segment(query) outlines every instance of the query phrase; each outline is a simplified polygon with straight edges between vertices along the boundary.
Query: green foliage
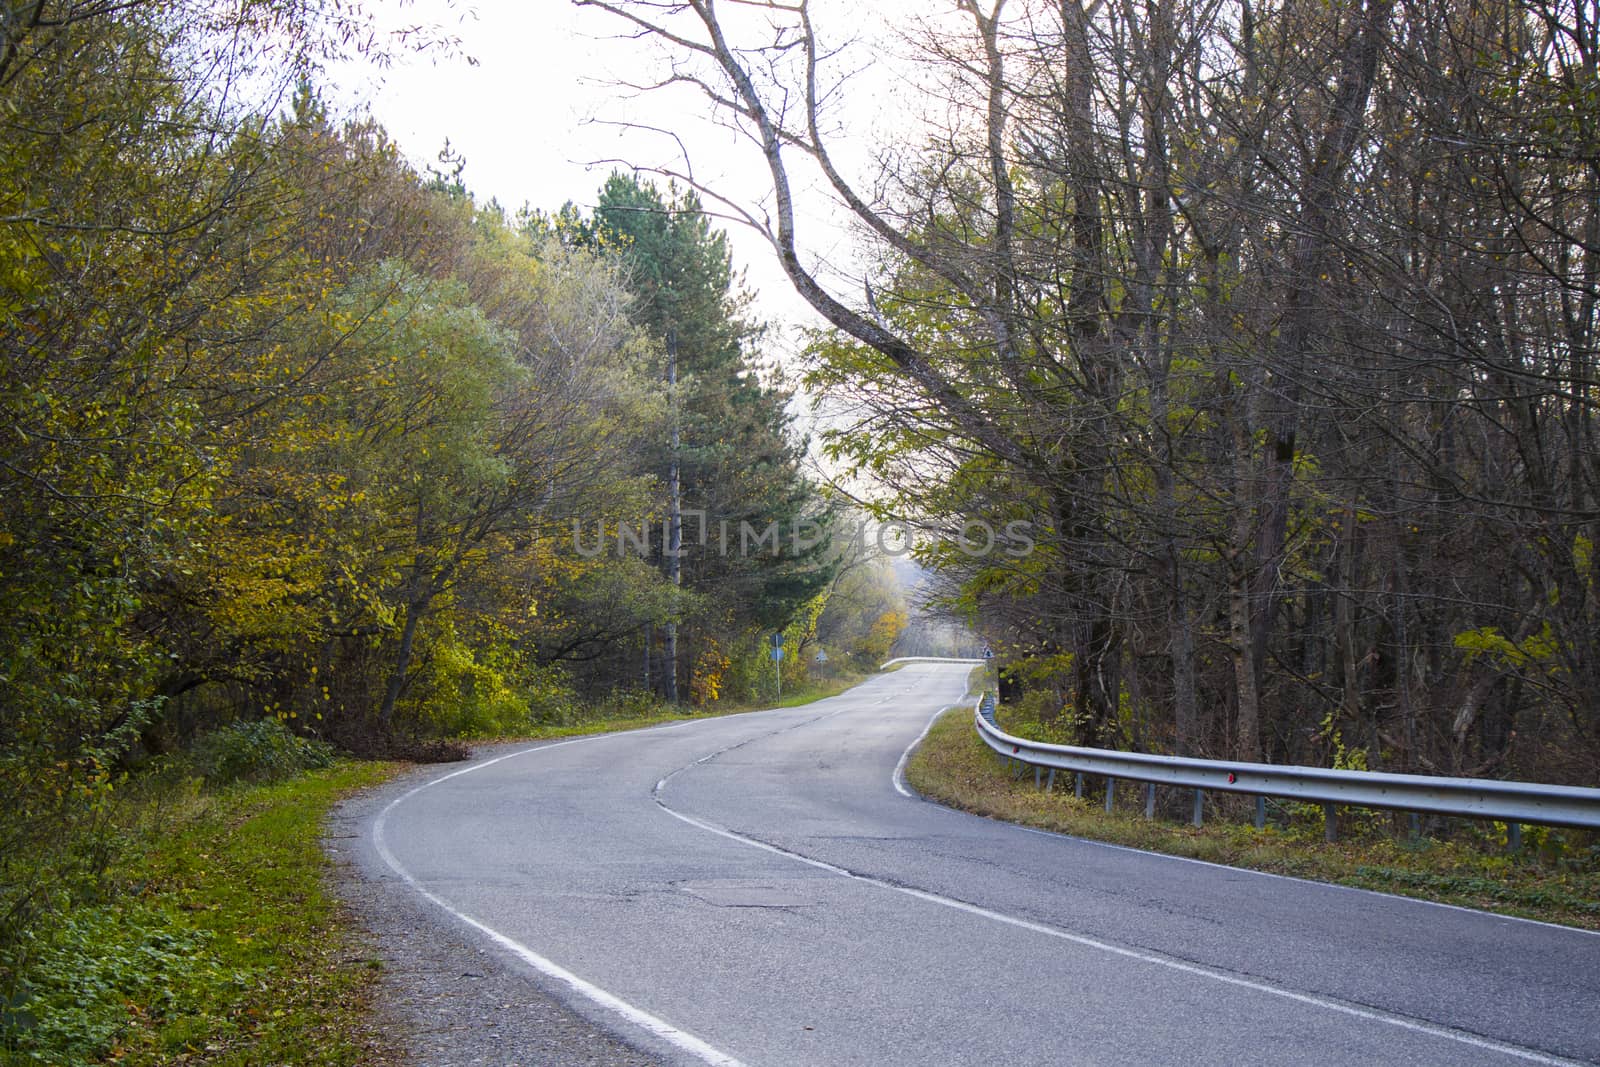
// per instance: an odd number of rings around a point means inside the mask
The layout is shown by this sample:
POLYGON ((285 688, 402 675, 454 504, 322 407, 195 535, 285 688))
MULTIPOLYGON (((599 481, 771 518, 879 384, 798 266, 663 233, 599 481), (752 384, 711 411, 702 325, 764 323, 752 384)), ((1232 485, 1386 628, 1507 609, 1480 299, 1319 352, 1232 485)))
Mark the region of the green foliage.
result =
POLYGON ((132 905, 87 907, 71 914, 39 951, 7 1024, 0 1025, 0 1046, 14 1063, 85 1063, 99 1061, 112 1051, 127 1025, 130 1004, 149 1017, 166 1019, 182 1012, 184 987, 197 983, 238 994, 248 989, 255 977, 249 970, 229 970, 209 949, 210 933, 184 928, 158 910, 137 902, 132 905))
POLYGON ((1476 657, 1487 657, 1506 667, 1515 668, 1537 667, 1555 662, 1561 650, 1549 622, 1545 622, 1540 632, 1517 642, 1507 637, 1495 626, 1486 626, 1458 633, 1452 638, 1454 646, 1465 653, 1469 661, 1476 657))
MULTIPOLYGON (((879 495, 874 509, 918 524, 917 560, 937 572, 936 602, 977 623, 1009 662, 1077 710, 1091 736, 1252 760, 1317 762, 1330 739, 1316 724, 1334 706, 1375 767, 1592 783, 1600 766, 1600 569, 1596 565, 1596 303, 1591 235, 1600 224, 1591 161, 1600 112, 1594 64, 1567 44, 1586 32, 1580 8, 1511 3, 1488 18, 1475 6, 1386 7, 1359 28, 1338 5, 1215 7, 1175 23, 1157 8, 1052 6, 998 39, 975 7, 945 29, 974 55, 992 47, 996 73, 932 105, 976 106, 985 90, 1001 123, 983 131, 954 118, 941 139, 874 145, 885 168, 855 188, 865 295, 818 270, 835 328, 810 334, 806 383, 834 400, 822 450, 879 495), (1036 548, 1025 557, 963 552, 964 527, 1027 522, 1036 548), (1063 71, 1071 90, 1038 99, 1032 79, 1063 71), (1129 48, 1103 57, 1094 42, 1113 38, 1129 48)), ((784 62, 788 39, 760 40, 728 20, 729 60, 753 75, 732 119, 760 113, 803 140, 809 101, 838 88, 784 62)), ((958 82, 972 74, 943 42, 917 57, 958 82)), ((831 251, 791 246, 792 263, 833 262, 831 251)), ((811 33, 813 21, 798 16, 782 32, 811 33)), ((696 47, 662 32, 668 50, 696 47)))
POLYGON ((770 631, 754 630, 743 634, 739 640, 725 647, 731 663, 722 674, 721 700, 736 704, 758 704, 775 700, 777 686, 777 675, 770 653, 770 631))
MULTIPOLYGON (((371 120, 340 121, 317 95, 307 64, 322 44, 362 40, 360 10, 299 3, 224 7, 188 0, 63 8, 64 15, 10 28, 0 47, 0 569, 0 925, 0 949, 52 943, 51 920, 99 892, 119 841, 109 823, 136 767, 198 774, 210 786, 281 781, 328 763, 333 748, 380 754, 423 737, 518 735, 589 720, 594 696, 617 687, 620 713, 644 718, 660 710, 629 686, 642 644, 670 624, 681 631, 682 678, 698 663, 704 702, 725 698, 719 657, 760 628, 786 626, 831 580, 828 540, 773 556, 725 560, 698 542, 682 589, 664 578, 660 559, 593 558, 573 543, 573 522, 660 520, 668 424, 680 427, 684 504, 717 520, 829 524, 829 511, 798 468, 804 445, 791 433, 782 378, 761 362, 725 240, 689 195, 613 178, 593 219, 525 213, 513 227, 496 205, 475 204, 455 156, 419 175, 371 120), (667 333, 677 341, 683 373, 673 396, 659 386, 667 333), (290 105, 276 117, 258 111, 278 88, 290 105)), ((71 946, 80 939, 203 956, 214 944, 146 938, 132 912, 124 936, 107 914, 60 930, 59 967, 87 966, 71 946)))
POLYGON ((280 719, 273 717, 250 722, 235 723, 207 733, 195 745, 189 755, 192 767, 209 786, 216 787, 241 782, 264 783, 285 780, 308 770, 329 767, 335 756, 330 746, 316 739, 297 736, 280 719))
POLYGON ((569 723, 576 718, 576 700, 565 671, 560 666, 530 664, 505 637, 469 642, 454 632, 449 619, 435 619, 429 628, 443 631, 427 634, 428 656, 414 673, 403 710, 407 721, 423 735, 448 738, 475 738, 524 735, 536 725, 569 723))
POLYGON ((1003 716, 1005 729, 1019 737, 1051 744, 1074 745, 1081 743, 1081 730, 1086 723, 1072 708, 1064 706, 1057 695, 1047 690, 1036 689, 1024 693, 1020 700, 1005 707, 1003 716))
MULTIPOLYGON (((779 554, 744 557, 708 552, 691 524, 685 570, 737 607, 734 628, 749 622, 768 627, 782 626, 829 581, 827 529, 833 517, 798 468, 804 445, 792 437, 786 406, 791 396, 776 368, 760 366, 755 354, 765 328, 747 318, 751 297, 734 274, 726 234, 713 228, 696 195, 670 186, 664 195, 654 184, 614 173, 601 189, 593 224, 625 263, 627 283, 635 298, 634 317, 657 344, 650 374, 660 381, 669 344, 676 354, 679 379, 672 416, 680 428, 679 464, 684 508, 704 511, 709 530, 749 520, 759 529, 776 521, 788 538, 797 522, 807 518, 821 526, 821 540, 814 547, 779 554)), ((649 458, 658 478, 664 483, 672 456, 663 439, 649 458)))
MULTIPOLYGON (((309 733, 352 748, 379 750, 407 735, 524 732, 532 721, 571 718, 572 689, 541 648, 539 629, 563 625, 547 586, 573 578, 567 520, 643 492, 633 460, 654 404, 633 368, 644 345, 627 319, 616 266, 592 251, 518 233, 456 188, 434 189, 371 122, 337 123, 282 48, 309 46, 316 5, 249 5, 231 14, 201 3, 85 6, 6 36, 0 91, 0 490, 0 591, 9 609, 0 620, 0 948, 38 928, 104 871, 108 843, 98 835, 125 768, 193 743, 193 765, 211 782, 277 778, 328 759, 309 733), (278 80, 295 90, 289 112, 275 119, 252 110, 278 80), (239 75, 226 85, 207 80, 221 68, 239 75)), ((582 588, 562 606, 576 615, 586 606, 582 588)), ((330 16, 355 33, 361 14, 330 16)))
POLYGON ((1504 873, 1494 874, 1460 873, 1411 870, 1380 865, 1360 865, 1355 869, 1353 882, 1388 891, 1439 899, 1468 900, 1509 907, 1523 912, 1558 911, 1594 922, 1600 922, 1600 903, 1559 884, 1523 885, 1518 879, 1506 877, 1504 873))
POLYGON ((323 815, 346 790, 382 780, 389 767, 344 763, 268 785, 240 785, 196 795, 182 779, 150 780, 122 796, 115 820, 124 845, 97 895, 73 903, 59 922, 0 949, 0 1062, 11 1064, 117 1063, 155 1065, 196 1060, 217 1064, 286 1063, 356 1064, 373 1061, 362 1012, 375 975, 322 885, 326 860, 320 845, 323 815))
POLYGON ((589 716, 591 722, 601 722, 608 720, 648 719, 663 713, 666 709, 657 697, 646 691, 635 689, 615 690, 606 700, 593 709, 589 716))
MULTIPOLYGON (((696 194, 671 187, 665 196, 652 183, 614 172, 601 188, 592 225, 604 245, 618 249, 629 269, 629 286, 636 298, 636 316, 664 346, 670 332, 684 360, 685 372, 698 376, 711 388, 721 387, 743 370, 743 347, 759 330, 741 317, 749 296, 736 291, 726 234, 713 230, 696 194)), ((708 408, 716 399, 714 394, 689 398, 687 405, 691 410, 708 408)))

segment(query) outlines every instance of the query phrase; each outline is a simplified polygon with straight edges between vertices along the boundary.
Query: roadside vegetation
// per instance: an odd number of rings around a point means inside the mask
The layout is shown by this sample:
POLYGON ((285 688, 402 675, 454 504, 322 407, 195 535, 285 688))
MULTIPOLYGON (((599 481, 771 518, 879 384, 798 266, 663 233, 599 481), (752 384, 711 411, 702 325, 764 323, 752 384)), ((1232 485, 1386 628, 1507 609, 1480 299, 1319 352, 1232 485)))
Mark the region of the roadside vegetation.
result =
POLYGON ((6 946, 8 983, 0 1011, 0 1064, 380 1064, 397 1061, 366 1018, 378 964, 330 892, 321 840, 324 815, 348 791, 381 782, 396 770, 395 763, 337 761, 327 747, 305 742, 271 721, 221 732, 194 758, 167 762, 128 785, 71 844, 91 853, 92 876, 79 880, 70 899, 57 900, 51 922, 37 924, 6 946))
MULTIPOLYGON (((0 1005, 0 1064, 185 1064, 376 1065, 405 1062, 400 1050, 375 1028, 369 1010, 381 963, 362 932, 341 910, 328 882, 328 860, 320 845, 330 808, 351 791, 385 782, 407 764, 336 758, 331 747, 298 736, 273 719, 217 730, 185 756, 156 761, 116 792, 92 827, 83 828, 74 843, 101 860, 44 924, 13 945, 7 961, 12 980, 0 1005)), ((529 740, 642 728, 693 716, 692 710, 636 700, 602 704, 570 723, 534 727, 524 737, 459 739, 433 748, 434 758, 466 756, 470 740, 529 740)), ((781 707, 797 706, 836 694, 862 680, 855 674, 786 691, 781 707)), ((713 714, 732 714, 773 704, 718 704, 713 714)))
MULTIPOLYGON (((481 202, 466 185, 465 160, 446 149, 432 166, 411 161, 370 116, 325 101, 318 83, 330 60, 361 57, 377 65, 418 48, 452 58, 455 42, 424 27, 388 37, 361 4, 285 0, 50 0, 0 7, 0 580, 0 1015, 11 1045, 53 1040, 66 975, 139 1005, 173 986, 163 1014, 193 991, 148 976, 192 958, 195 983, 241 973, 221 932, 169 923, 189 914, 158 894, 187 885, 174 850, 203 851, 218 820, 258 826, 232 784, 314 752, 384 759, 455 759, 469 738, 552 736, 775 702, 771 639, 784 635, 785 703, 840 687, 887 656, 907 618, 891 569, 850 536, 864 521, 801 472, 806 443, 790 424, 791 388, 774 365, 726 247, 693 192, 620 172, 607 179, 589 211, 481 202), (680 553, 666 551, 668 516, 686 519, 680 553)), ((209 891, 248 869, 242 862, 203 877, 209 891)))
MULTIPOLYGON (((1186 821, 1190 792, 1168 796, 1156 819, 1143 818, 1144 785, 1122 782, 1112 814, 1104 812, 1104 781, 1087 778, 1084 798, 1075 798, 1073 775, 1059 775, 1052 792, 1036 787, 1032 769, 1020 773, 980 741, 972 725, 970 710, 956 709, 940 718, 907 764, 907 781, 925 797, 974 814, 1139 849, 1600 930, 1600 842, 1593 833, 1527 826, 1521 852, 1506 852, 1504 825, 1468 820, 1429 820, 1420 839, 1410 839, 1407 818, 1386 812, 1341 809, 1339 841, 1325 842, 1321 806, 1270 801, 1268 826, 1257 831, 1250 821, 1253 801, 1214 794, 1208 797, 1205 825, 1197 830, 1186 821)), ((1038 723, 1001 710, 1001 727, 1021 737, 1037 733, 1038 723)))
POLYGON ((792 689, 786 682, 781 700, 722 701, 707 709, 668 706, 658 702, 634 698, 602 705, 567 722, 540 724, 515 735, 456 739, 449 747, 452 755, 464 754, 471 741, 534 740, 636 729, 693 718, 729 715, 764 709, 798 707, 837 695, 866 679, 867 674, 841 673, 825 679, 807 679, 792 689))
POLYGON ((1600 167, 1599 38, 1591 4, 1551 0, 1112 4, 1010 0, 943 4, 924 18, 774 3, 759 20, 708 4, 582 0, 612 15, 620 38, 667 93, 698 85, 718 119, 760 141, 763 189, 719 188, 734 210, 774 220, 772 237, 798 293, 832 325, 809 338, 807 384, 842 414, 821 433, 824 452, 872 491, 877 512, 915 527, 918 558, 936 572, 940 601, 967 620, 997 654, 1006 703, 1028 699, 1045 723, 1084 745, 1231 759, 1591 785, 1600 780, 1600 167), (845 105, 892 68, 900 119, 890 127, 845 105), (853 241, 802 220, 823 212, 842 218, 853 241))

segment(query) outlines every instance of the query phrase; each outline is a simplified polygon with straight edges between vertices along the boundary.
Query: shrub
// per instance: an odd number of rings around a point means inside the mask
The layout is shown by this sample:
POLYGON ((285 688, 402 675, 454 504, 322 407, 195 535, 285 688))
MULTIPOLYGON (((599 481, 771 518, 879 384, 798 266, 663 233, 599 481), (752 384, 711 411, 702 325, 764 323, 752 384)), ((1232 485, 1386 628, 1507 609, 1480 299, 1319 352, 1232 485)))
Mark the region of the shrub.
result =
POLYGON ((1028 691, 1015 703, 1002 708, 1004 728, 1018 737, 1049 744, 1070 745, 1082 744, 1082 735, 1085 721, 1070 705, 1066 705, 1052 692, 1046 689, 1028 691))
POLYGON ((684 711, 667 706, 659 697, 649 691, 636 689, 615 689, 602 699, 592 703, 580 714, 575 715, 569 722, 652 719, 669 713, 684 711))
POLYGON ((12 993, 6 1008, 0 1011, 0 1045, 19 1063, 91 1062, 108 1054, 128 1025, 131 1004, 147 1016, 164 1017, 184 1013, 181 992, 186 983, 211 982, 233 988, 245 986, 249 976, 225 970, 207 948, 208 934, 186 929, 169 918, 137 904, 85 908, 67 918, 39 950, 25 987, 12 993))
POLYGON ((279 719, 273 718, 250 722, 239 722, 212 732, 200 739, 192 753, 193 768, 213 787, 241 781, 264 782, 281 780, 306 770, 326 767, 332 764, 335 754, 327 743, 295 735, 279 719))

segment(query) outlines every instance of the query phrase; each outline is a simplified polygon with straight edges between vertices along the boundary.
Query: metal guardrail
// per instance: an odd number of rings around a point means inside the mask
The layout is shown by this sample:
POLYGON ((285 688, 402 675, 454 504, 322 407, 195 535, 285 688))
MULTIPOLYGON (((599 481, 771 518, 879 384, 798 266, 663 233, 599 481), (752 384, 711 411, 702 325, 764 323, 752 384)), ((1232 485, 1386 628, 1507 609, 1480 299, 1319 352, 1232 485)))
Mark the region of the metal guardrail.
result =
POLYGON ((1076 793, 1081 796, 1083 774, 1107 778, 1107 810, 1111 809, 1116 780, 1125 779, 1147 784, 1146 815, 1153 814, 1155 786, 1183 787, 1195 790, 1193 822, 1200 826, 1204 791, 1255 795, 1257 827, 1264 822, 1264 798, 1270 796, 1324 804, 1330 841, 1334 838, 1338 806, 1352 806, 1505 821, 1512 848, 1520 844, 1520 823, 1600 829, 1600 789, 1508 781, 1355 771, 1287 765, 1219 761, 1048 744, 1008 735, 995 723, 993 694, 984 694, 975 708, 975 726, 984 743, 1002 756, 1034 767, 1037 781, 1041 768, 1049 768, 1052 785, 1057 770, 1078 774, 1076 793))
POLYGON ((985 663, 985 659, 977 658, 931 657, 912 656, 910 657, 898 657, 881 664, 878 669, 882 670, 897 664, 917 662, 970 664, 976 666, 985 663))

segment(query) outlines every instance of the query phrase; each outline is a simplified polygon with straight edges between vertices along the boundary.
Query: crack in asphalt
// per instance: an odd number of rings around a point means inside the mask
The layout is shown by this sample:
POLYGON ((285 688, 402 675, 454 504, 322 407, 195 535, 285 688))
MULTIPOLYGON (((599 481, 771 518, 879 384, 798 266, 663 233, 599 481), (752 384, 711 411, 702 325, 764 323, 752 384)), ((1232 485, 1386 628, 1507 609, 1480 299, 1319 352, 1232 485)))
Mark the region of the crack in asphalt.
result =
MULTIPOLYGON (((1563 1065, 1581 1063, 1541 1049, 1512 1043, 1355 1000, 1293 988, 1245 970, 1218 966, 1161 949, 1092 936, 1029 914, 1030 908, 1011 915, 956 896, 930 891, 915 884, 840 866, 751 834, 742 833, 673 808, 665 801, 669 784, 683 774, 756 744, 852 713, 869 713, 879 704, 907 694, 895 693, 873 702, 855 701, 835 711, 810 715, 724 746, 680 766, 658 779, 648 795, 667 814, 699 830, 860 883, 1021 930, 1136 962, 1155 966, 1299 1004, 1533 1063, 1563 1065)), ((437 778, 392 801, 374 823, 373 841, 385 861, 413 890, 564 985, 705 1062, 738 1064, 732 1057, 584 982, 515 942, 462 912, 428 891, 399 866, 383 843, 383 817, 408 797, 445 780, 500 761, 548 748, 622 735, 602 735, 523 749, 437 778)), ((716 906, 793 913, 796 905, 771 903, 706 903, 716 906)), ((938 840, 921 834, 899 838, 841 834, 828 840, 938 840)), ((902 792, 900 775, 907 757, 903 756, 891 781, 902 792)), ((930 724, 961 702, 947 706, 929 720, 930 724)), ((691 721, 657 729, 674 729, 695 724, 691 721)), ((622 903, 636 898, 633 892, 618 897, 622 903)), ((954 810, 917 797, 944 811, 954 810)), ((673 891, 688 892, 683 886, 673 884, 673 891)), ((1067 835, 1047 834, 1078 843, 1067 835)))
POLYGON ((868 885, 1128 959, 1162 967, 1314 1007, 1510 1056, 1523 1061, 1560 1067, 1585 1067, 1585 1061, 1574 1060, 1540 1049, 1513 1044, 1480 1034, 1324 994, 1301 991, 1269 983, 1260 976, 1224 968, 1154 949, 1120 944, 1068 930, 1056 925, 1010 915, 970 901, 929 891, 911 884, 847 868, 681 812, 668 805, 662 795, 668 783, 681 774, 711 762, 728 753, 858 709, 846 708, 751 737, 685 764, 659 780, 650 794, 660 810, 700 830, 868 885))

